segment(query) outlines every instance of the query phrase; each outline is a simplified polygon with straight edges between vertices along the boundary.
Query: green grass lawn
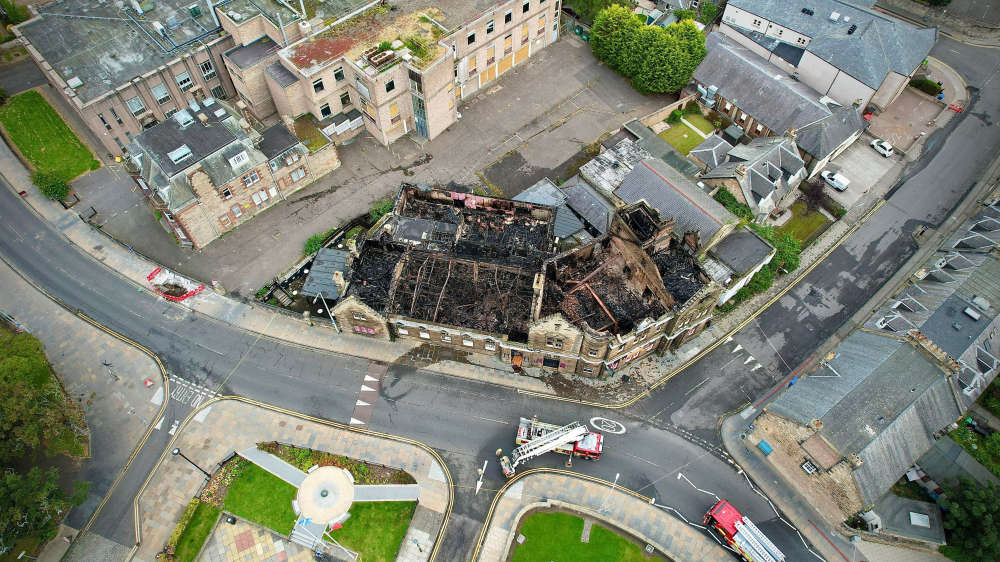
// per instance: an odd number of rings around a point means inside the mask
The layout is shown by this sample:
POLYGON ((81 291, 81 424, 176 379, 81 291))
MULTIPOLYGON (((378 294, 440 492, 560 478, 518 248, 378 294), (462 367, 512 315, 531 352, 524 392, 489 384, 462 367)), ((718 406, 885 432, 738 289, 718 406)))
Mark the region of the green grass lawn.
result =
POLYGON ((296 488, 271 474, 254 464, 250 464, 232 484, 229 489, 224 502, 224 509, 242 518, 262 525, 274 530, 280 534, 288 535, 291 531, 296 519, 291 503, 296 496, 296 488))
POLYGON ((367 562, 390 562, 394 560, 405 536, 417 502, 367 502, 353 504, 350 510, 351 517, 344 523, 343 528, 331 532, 332 536, 342 545, 361 554, 361 559, 367 562))
POLYGON ((10 138, 21 153, 37 171, 54 174, 68 181, 90 170, 99 168, 100 164, 93 156, 90 150, 83 144, 41 94, 35 91, 28 91, 12 97, 6 105, 0 109, 0 119, 10 138))
POLYGON ((714 133, 714 127, 706 118, 699 114, 690 114, 684 116, 684 119, 707 135, 714 133))
POLYGON ((960 427, 949 433, 950 437, 993 474, 1000 477, 1000 433, 992 433, 988 439, 973 431, 962 422, 960 427))
POLYGON ((676 123, 666 130, 660 133, 659 136, 684 155, 686 155, 695 147, 705 139, 689 127, 683 123, 676 123))
POLYGON ((200 502, 178 541, 175 552, 175 559, 181 561, 194 560, 211 531, 220 513, 219 509, 207 503, 200 502))
POLYGON ((623 537, 596 524, 592 527, 589 543, 580 542, 584 522, 580 517, 563 513, 540 513, 530 515, 522 524, 521 533, 526 539, 524 543, 515 547, 512 560, 516 562, 531 562, 538 561, 595 562, 612 561, 629 562, 646 560, 641 547, 623 537))
POLYGON ((782 234, 787 234, 795 238, 804 244, 814 238, 822 227, 831 221, 817 211, 808 211, 806 203, 802 201, 797 201, 790 206, 790 211, 794 215, 783 225, 776 228, 776 231, 782 234))

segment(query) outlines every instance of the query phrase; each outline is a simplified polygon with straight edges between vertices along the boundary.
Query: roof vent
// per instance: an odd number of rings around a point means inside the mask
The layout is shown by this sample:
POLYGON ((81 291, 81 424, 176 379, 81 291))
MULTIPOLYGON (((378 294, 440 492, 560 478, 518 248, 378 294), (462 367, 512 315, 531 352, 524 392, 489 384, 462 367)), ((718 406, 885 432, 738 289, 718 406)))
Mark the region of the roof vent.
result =
POLYGON ((188 100, 188 105, 192 112, 197 112, 201 109, 197 101, 193 98, 192 98, 188 100))
POLYGON ((237 22, 241 21, 242 17, 240 14, 232 10, 231 10, 227 12, 228 17, 235 22, 237 22))
POLYGON ((74 89, 82 86, 83 84, 82 80, 77 76, 69 78, 66 82, 67 86, 74 89))
POLYGON ((167 155, 174 164, 177 164, 182 161, 190 157, 192 153, 189 147, 185 144, 174 150, 168 153, 167 155))
POLYGON ((211 97, 206 97, 206 98, 202 100, 202 105, 206 107, 208 107, 214 104, 215 103, 215 99, 211 97))
POLYGON ((814 15, 814 10, 807 8, 802 8, 800 13, 810 16, 814 15))
POLYGON ((966 307, 963 311, 965 315, 971 318, 975 321, 977 321, 981 318, 981 314, 977 311, 970 307, 966 307))
POLYGON ((849 28, 847 32, 848 35, 852 35, 857 29, 858 26, 856 24, 852 24, 849 28))
POLYGON ((986 298, 977 295, 972 297, 972 303, 976 305, 980 309, 987 312, 990 308, 990 303, 986 298))
POLYGON ((218 108, 214 113, 215 117, 221 118, 225 116, 227 112, 224 108, 218 108))
POLYGON ((200 122, 207 125, 208 119, 207 115, 203 113, 198 113, 197 117, 200 122))
POLYGON ((850 20, 850 16, 846 16, 846 14, 843 18, 844 23, 845 22, 849 22, 850 20))
POLYGON ((835 11, 831 13, 829 17, 830 21, 835 22, 839 21, 840 15, 838 12, 835 11))
POLYGON ((187 109, 181 109, 174 114, 173 117, 177 123, 181 126, 182 129, 186 128, 193 123, 194 123, 194 119, 191 114, 187 109))

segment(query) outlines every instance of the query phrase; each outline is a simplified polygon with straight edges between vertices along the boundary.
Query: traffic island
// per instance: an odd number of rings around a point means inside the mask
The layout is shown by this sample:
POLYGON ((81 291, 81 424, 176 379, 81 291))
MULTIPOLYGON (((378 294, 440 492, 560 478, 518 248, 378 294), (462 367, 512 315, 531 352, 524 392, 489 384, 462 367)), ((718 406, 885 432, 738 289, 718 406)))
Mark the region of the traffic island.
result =
POLYGON ((197 553, 205 542, 204 526, 196 515, 202 505, 210 505, 223 513, 215 529, 231 526, 224 521, 230 514, 258 529, 257 536, 268 528, 288 542, 297 542, 306 550, 318 547, 343 553, 330 539, 336 540, 346 550, 362 553, 365 560, 393 560, 400 551, 410 560, 427 560, 435 553, 437 540, 443 533, 452 503, 450 476, 443 462, 433 450, 416 442, 343 426, 241 399, 219 399, 198 409, 184 422, 136 498, 138 558, 150 560, 168 553, 163 546, 171 541, 174 553, 188 542, 197 542, 197 548, 184 547, 197 553), (306 471, 258 448, 262 447, 299 457, 303 463, 317 459, 330 465, 307 467, 306 471), (324 490, 332 500, 349 499, 347 510, 339 514, 322 514, 324 490), (354 490, 348 499, 339 488, 328 485, 327 472, 335 471, 354 490), (416 484, 357 484, 354 473, 368 473, 378 480, 396 482, 411 480, 416 484), (318 504, 303 502, 300 493, 312 475, 318 504), (178 519, 186 519, 185 529, 173 534, 178 519), (186 517, 193 496, 200 502, 186 517), (349 463, 353 471, 335 465, 339 462, 349 463), (329 516, 330 521, 313 519, 329 516))
MULTIPOLYGON (((512 562, 528 562, 538 560, 615 560, 625 562, 636 562, 651 559, 644 552, 645 543, 627 538, 620 532, 607 528, 592 518, 577 515, 570 511, 546 510, 540 509, 531 512, 521 519, 509 557, 512 562)), ((653 559, 669 559, 656 555, 653 559)))

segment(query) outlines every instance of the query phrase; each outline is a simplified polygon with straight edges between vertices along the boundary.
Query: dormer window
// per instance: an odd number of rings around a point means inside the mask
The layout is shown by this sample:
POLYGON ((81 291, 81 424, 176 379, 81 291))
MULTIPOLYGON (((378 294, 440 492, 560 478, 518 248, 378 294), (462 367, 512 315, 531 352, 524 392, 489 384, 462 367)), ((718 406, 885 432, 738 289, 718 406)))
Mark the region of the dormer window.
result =
POLYGON ((229 163, 232 168, 237 168, 240 166, 249 162, 249 157, 246 151, 243 151, 229 159, 229 163))
POLYGON ((174 164, 178 164, 186 159, 191 157, 192 153, 190 149, 187 145, 183 145, 178 148, 172 151, 167 154, 170 159, 174 164))

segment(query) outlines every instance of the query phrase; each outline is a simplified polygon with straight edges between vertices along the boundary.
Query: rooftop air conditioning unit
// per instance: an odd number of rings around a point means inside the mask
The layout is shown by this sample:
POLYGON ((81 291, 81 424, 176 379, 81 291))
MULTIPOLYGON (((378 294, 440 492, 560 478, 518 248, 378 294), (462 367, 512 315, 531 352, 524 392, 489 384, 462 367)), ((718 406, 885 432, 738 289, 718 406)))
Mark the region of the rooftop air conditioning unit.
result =
POLYGON ((835 11, 831 13, 829 17, 830 21, 835 22, 839 21, 840 15, 838 12, 835 11))
POLYGON ((977 321, 981 318, 981 314, 977 311, 970 307, 966 307, 963 311, 965 315, 971 318, 975 321, 977 321))

